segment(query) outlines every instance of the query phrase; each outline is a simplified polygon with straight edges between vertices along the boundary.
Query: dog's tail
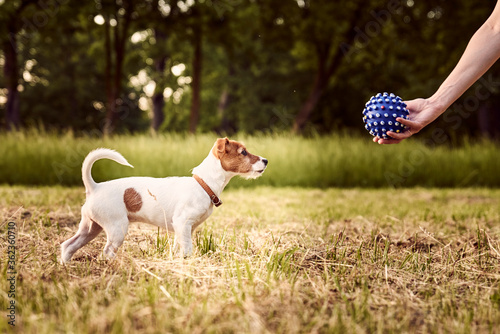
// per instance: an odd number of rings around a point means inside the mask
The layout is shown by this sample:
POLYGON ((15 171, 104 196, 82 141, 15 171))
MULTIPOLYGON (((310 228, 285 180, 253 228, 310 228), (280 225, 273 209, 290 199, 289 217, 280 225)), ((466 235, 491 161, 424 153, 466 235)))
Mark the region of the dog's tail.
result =
POLYGON ((85 159, 82 166, 82 177, 83 181, 86 191, 87 195, 91 193, 97 184, 93 179, 91 174, 91 170, 93 165, 95 161, 102 159, 109 159, 126 166, 132 167, 133 168, 121 154, 113 150, 104 148, 100 148, 90 152, 85 159))

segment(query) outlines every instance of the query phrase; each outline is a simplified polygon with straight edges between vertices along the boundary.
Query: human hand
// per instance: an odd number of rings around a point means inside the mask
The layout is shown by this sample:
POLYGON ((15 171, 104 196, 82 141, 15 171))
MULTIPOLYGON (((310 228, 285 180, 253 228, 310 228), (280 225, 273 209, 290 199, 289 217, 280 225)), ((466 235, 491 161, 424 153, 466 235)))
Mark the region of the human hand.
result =
POLYGON ((417 99, 405 102, 409 111, 409 119, 400 118, 396 118, 397 121, 403 124, 407 127, 406 131, 399 133, 388 131, 387 135, 393 139, 385 139, 378 137, 373 138, 373 142, 380 144, 395 144, 399 143, 403 140, 408 138, 417 133, 437 118, 444 110, 440 107, 432 102, 428 99, 422 99, 417 99))

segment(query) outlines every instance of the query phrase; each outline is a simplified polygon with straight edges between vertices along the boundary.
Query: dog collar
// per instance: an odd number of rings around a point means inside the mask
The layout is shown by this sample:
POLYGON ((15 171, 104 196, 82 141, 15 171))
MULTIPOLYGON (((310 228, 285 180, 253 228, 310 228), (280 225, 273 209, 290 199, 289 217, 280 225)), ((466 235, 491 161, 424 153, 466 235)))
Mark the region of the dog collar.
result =
POLYGON ((213 204, 217 207, 218 207, 223 204, 222 203, 222 202, 211 189, 198 175, 194 174, 193 173, 193 177, 200 185, 206 192, 209 196, 213 204))

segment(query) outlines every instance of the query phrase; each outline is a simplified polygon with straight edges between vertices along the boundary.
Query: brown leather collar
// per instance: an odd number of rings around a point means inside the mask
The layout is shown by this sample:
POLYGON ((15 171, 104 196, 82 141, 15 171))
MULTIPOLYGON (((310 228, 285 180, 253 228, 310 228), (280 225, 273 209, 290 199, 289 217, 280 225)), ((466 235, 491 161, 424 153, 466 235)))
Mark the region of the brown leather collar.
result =
POLYGON ((217 207, 221 205, 222 205, 222 201, 218 198, 208 185, 198 176, 195 174, 193 174, 194 179, 195 179, 206 192, 209 196, 213 204, 217 207))

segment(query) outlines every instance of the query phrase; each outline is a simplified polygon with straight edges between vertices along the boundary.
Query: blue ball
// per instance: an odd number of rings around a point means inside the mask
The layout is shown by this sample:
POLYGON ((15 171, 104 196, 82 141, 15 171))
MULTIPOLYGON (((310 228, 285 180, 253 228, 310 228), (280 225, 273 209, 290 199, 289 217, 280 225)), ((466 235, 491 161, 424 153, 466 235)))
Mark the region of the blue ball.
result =
POLYGON ((370 134, 385 139, 390 139, 391 137, 387 135, 388 130, 396 133, 403 132, 406 128, 404 125, 396 121, 397 117, 408 119, 409 117, 409 113, 406 107, 407 107, 400 97, 392 93, 383 92, 371 97, 371 99, 365 104, 365 108, 363 111, 363 122, 365 123, 365 127, 370 134))

